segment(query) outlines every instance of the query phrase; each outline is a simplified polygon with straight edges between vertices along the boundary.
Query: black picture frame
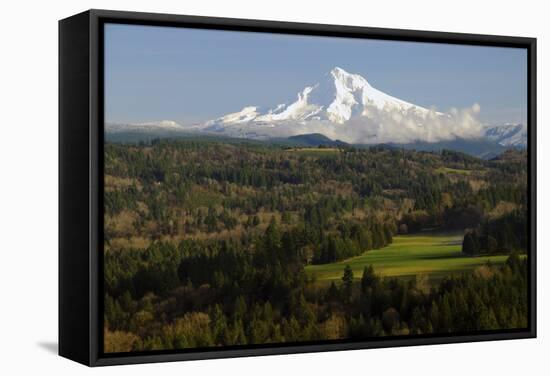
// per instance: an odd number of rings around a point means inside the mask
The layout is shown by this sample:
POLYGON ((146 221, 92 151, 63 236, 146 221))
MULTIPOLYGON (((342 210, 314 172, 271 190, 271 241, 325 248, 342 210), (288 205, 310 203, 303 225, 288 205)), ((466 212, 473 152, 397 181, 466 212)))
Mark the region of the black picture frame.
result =
POLYGON ((59 355, 92 366, 281 354, 467 342, 528 338, 536 338, 536 38, 435 32, 284 22, 98 10, 90 10, 59 21, 59 355), (529 201, 528 216, 529 240, 529 325, 527 329, 460 334, 419 336, 387 337, 358 342, 342 341, 296 344, 268 345, 117 354, 102 353, 103 283, 102 265, 103 227, 103 29, 104 23, 115 23, 290 34, 423 42, 520 48, 527 49, 528 67, 528 176, 529 201))

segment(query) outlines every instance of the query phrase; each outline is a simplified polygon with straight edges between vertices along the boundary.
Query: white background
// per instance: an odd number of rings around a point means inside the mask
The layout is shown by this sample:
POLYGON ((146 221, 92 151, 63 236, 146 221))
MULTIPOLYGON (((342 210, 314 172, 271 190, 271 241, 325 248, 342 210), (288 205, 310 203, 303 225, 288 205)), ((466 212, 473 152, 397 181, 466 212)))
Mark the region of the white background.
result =
POLYGON ((546 213, 550 212, 548 191, 550 152, 544 145, 549 139, 550 126, 547 122, 550 23, 544 1, 481 1, 477 0, 433 1, 409 0, 393 1, 343 0, 321 1, 278 0, 260 1, 231 0, 169 1, 16 1, 3 2, 0 25, 0 91, 2 95, 0 111, 0 312, 0 375, 29 374, 76 375, 84 374, 137 375, 152 373, 198 375, 241 375, 245 374, 282 375, 312 374, 321 375, 457 375, 479 374, 502 375, 545 374, 550 368, 549 320, 548 291, 550 283, 546 213), (55 355, 57 343, 57 162, 57 20, 88 9, 95 8, 337 24, 537 37, 538 41, 538 201, 539 223, 538 272, 538 295, 539 339, 524 340, 355 351, 203 361, 90 369, 55 355))

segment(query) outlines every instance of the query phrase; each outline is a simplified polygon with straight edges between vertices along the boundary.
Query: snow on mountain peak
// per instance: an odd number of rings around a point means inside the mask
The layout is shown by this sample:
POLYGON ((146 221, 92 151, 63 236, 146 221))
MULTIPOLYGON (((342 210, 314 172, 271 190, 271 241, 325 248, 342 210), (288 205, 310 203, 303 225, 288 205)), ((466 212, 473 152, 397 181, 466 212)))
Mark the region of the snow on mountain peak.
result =
POLYGON ((356 74, 352 74, 339 67, 335 67, 330 71, 330 75, 334 78, 335 84, 338 82, 343 86, 344 86, 350 90, 354 90, 361 89, 365 86, 370 86, 366 79, 360 75, 356 74))
POLYGON ((333 100, 328 106, 326 111, 329 119, 330 120, 336 123, 341 124, 350 119, 354 111, 354 107, 363 103, 362 98, 362 92, 365 87, 370 86, 366 80, 362 76, 349 73, 338 67, 336 67, 329 72, 333 79, 333 84, 335 91, 335 96, 333 100))
POLYGON ((239 125, 250 122, 270 123, 288 121, 325 120, 338 124, 343 124, 355 116, 369 116, 370 112, 367 107, 374 107, 378 110, 398 110, 402 112, 412 110, 421 115, 425 115, 430 111, 390 96, 372 87, 365 78, 358 74, 352 74, 339 67, 334 67, 325 77, 324 81, 311 86, 307 86, 297 94, 295 101, 288 104, 279 105, 262 113, 256 106, 245 107, 240 112, 231 113, 206 123, 207 126, 218 129, 223 125, 239 125))
POLYGON ((203 131, 221 133, 235 137, 254 138, 286 137, 300 134, 319 133, 331 138, 353 143, 412 142, 419 140, 430 142, 460 138, 475 138, 484 136, 483 127, 476 117, 480 107, 476 105, 460 110, 454 110, 447 114, 437 112, 394 97, 375 88, 362 75, 351 73, 339 67, 334 67, 315 84, 306 86, 298 92, 292 101, 266 109, 253 106, 244 107, 241 111, 229 114, 207 122, 199 128, 203 131))
POLYGON ((259 109, 255 106, 246 106, 241 111, 228 114, 217 119, 207 122, 207 124, 212 124, 221 123, 225 124, 238 123, 245 123, 254 119, 258 116, 257 110, 259 109))
POLYGON ((309 104, 309 95, 318 85, 313 86, 307 86, 302 91, 297 94, 297 100, 289 105, 278 105, 275 109, 269 110, 267 114, 259 116, 254 120, 258 122, 264 122, 288 120, 304 120, 319 112, 322 108, 318 106, 309 104))

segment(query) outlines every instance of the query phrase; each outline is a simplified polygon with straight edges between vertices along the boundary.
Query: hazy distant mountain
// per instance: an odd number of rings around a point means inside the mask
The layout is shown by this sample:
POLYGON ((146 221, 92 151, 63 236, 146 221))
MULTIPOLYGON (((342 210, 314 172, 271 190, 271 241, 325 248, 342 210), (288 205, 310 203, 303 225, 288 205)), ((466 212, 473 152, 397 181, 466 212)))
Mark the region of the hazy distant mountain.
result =
POLYGON ((503 153, 507 148, 504 146, 492 141, 484 139, 454 139, 456 140, 442 141, 431 143, 419 141, 406 144, 389 144, 392 146, 408 149, 412 149, 422 151, 431 151, 452 150, 461 152, 484 159, 491 159, 503 153))
POLYGON ((112 133, 121 132, 136 131, 155 132, 161 130, 180 131, 184 131, 186 128, 174 121, 168 120, 163 120, 158 122, 132 123, 107 123, 105 127, 106 132, 112 133))
POLYGON ((486 129, 485 136, 488 140, 494 141, 503 146, 511 147, 509 146, 524 148, 527 146, 527 127, 522 124, 506 124, 502 125, 489 127, 486 129))

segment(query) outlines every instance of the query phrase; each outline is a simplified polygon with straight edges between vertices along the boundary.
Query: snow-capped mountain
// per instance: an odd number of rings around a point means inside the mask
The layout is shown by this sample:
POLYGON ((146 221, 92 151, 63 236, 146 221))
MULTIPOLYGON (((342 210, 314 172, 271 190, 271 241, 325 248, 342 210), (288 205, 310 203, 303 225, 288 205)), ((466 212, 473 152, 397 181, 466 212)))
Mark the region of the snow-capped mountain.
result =
POLYGON ((369 117, 369 109, 375 109, 381 111, 396 111, 403 114, 412 113, 421 117, 429 115, 430 110, 407 102, 391 96, 376 89, 369 84, 365 78, 357 74, 351 74, 336 66, 327 74, 322 82, 311 86, 307 86, 299 93, 294 101, 288 104, 280 104, 264 112, 259 107, 251 106, 244 107, 241 111, 229 114, 213 120, 206 123, 206 128, 210 127, 219 130, 231 125, 249 123, 269 123, 273 124, 279 122, 317 120, 318 121, 329 121, 336 124, 343 124, 357 116, 369 117))
POLYGON ((286 137, 304 134, 319 133, 334 140, 338 139, 348 143, 374 144, 391 142, 405 143, 418 141, 433 142, 458 138, 477 138, 483 136, 483 128, 473 115, 480 110, 476 104, 470 109, 445 114, 394 97, 375 88, 362 75, 349 73, 336 66, 318 82, 304 87, 292 101, 265 109, 255 106, 246 106, 240 111, 228 114, 204 123, 200 128, 201 131, 212 132, 232 137, 263 139, 286 137))
POLYGON ((499 144, 506 147, 519 147, 523 148, 527 146, 527 127, 523 124, 512 124, 508 123, 503 125, 493 126, 486 128, 485 135, 486 138, 499 144))

